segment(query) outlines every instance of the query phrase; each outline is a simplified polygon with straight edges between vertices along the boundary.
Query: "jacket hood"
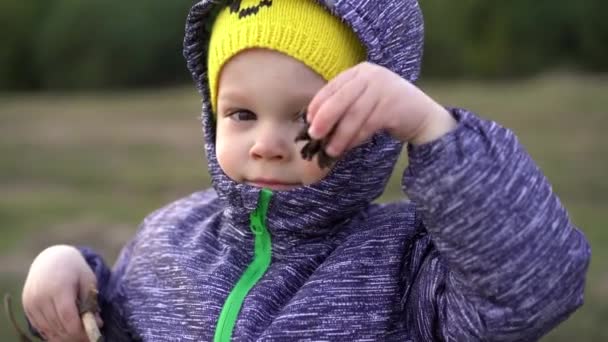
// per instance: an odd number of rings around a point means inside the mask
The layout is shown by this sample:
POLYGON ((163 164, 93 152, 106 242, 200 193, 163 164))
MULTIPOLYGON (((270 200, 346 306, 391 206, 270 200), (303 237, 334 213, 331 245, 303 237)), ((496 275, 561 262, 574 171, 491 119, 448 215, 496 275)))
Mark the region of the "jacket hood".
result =
MULTIPOLYGON (((402 143, 392 138, 387 133, 379 132, 367 143, 350 151, 337 162, 330 173, 320 182, 291 190, 274 192, 267 216, 268 228, 275 238, 284 235, 302 234, 319 236, 326 233, 369 205, 374 200, 381 195, 402 149, 402 143)), ((417 81, 421 64, 423 40, 423 21, 417 0, 324 0, 318 2, 349 25, 367 49, 367 61, 387 68, 411 82, 417 81)), ((261 189, 231 180, 221 169, 216 158, 215 127, 210 101, 207 72, 207 49, 213 15, 219 7, 228 5, 231 1, 201 0, 192 7, 187 18, 184 46, 184 55, 190 72, 202 97, 202 119, 205 136, 205 148, 213 186, 219 197, 226 205, 225 216, 239 226, 243 223, 247 227, 250 212, 256 208, 261 189)))

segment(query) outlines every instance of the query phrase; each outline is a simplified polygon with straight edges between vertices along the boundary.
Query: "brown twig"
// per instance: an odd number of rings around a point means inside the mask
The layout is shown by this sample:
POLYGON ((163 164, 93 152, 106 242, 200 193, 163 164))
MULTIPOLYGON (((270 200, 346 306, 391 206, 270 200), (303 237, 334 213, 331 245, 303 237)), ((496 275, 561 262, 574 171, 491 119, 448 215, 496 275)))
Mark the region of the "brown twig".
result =
POLYGON ((15 319, 12 309, 12 302, 10 294, 6 293, 4 296, 4 306, 5 312, 8 318, 18 337, 20 342, 32 342, 32 339, 20 328, 15 319))
POLYGON ((103 340, 96 321, 95 314, 99 312, 99 308, 97 298, 98 293, 96 289, 92 288, 89 292, 84 300, 79 302, 79 311, 84 328, 88 338, 90 342, 100 342, 103 340))

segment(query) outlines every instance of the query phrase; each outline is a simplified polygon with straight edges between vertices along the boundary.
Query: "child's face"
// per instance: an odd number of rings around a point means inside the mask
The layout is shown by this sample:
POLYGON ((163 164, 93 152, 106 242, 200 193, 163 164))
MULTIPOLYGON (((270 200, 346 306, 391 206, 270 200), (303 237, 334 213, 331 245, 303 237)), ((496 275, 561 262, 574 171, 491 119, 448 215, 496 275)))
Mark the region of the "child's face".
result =
POLYGON ((229 60, 223 67, 219 81, 217 105, 217 127, 216 150, 218 161, 224 172, 235 181, 276 190, 285 190, 314 183, 322 179, 330 171, 320 169, 315 158, 310 162, 301 158, 300 150, 305 142, 294 143, 294 139, 305 123, 298 113, 311 101, 313 97, 326 83, 323 78, 302 63, 279 52, 263 49, 251 49, 242 52, 229 60))

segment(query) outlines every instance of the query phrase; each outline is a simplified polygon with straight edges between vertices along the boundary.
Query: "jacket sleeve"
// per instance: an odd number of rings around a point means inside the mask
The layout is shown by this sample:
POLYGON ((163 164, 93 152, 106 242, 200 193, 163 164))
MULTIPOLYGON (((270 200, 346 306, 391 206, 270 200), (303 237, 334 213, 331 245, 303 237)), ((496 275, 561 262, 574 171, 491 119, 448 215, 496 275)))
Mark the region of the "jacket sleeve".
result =
POLYGON ((98 301, 101 313, 100 313, 104 323, 101 332, 106 341, 112 341, 123 342, 139 340, 132 332, 128 325, 123 305, 125 303, 124 294, 121 288, 121 279, 124 274, 130 259, 133 244, 135 240, 133 240, 123 248, 113 270, 108 267, 101 256, 88 247, 78 247, 81 253, 95 274, 97 279, 98 291, 98 301))
POLYGON ((582 304, 586 272, 590 257, 590 247, 584 235, 572 225, 567 213, 540 170, 518 142, 513 133, 493 122, 483 120, 466 110, 456 109, 451 111, 459 122, 458 128, 436 141, 418 146, 408 146, 409 164, 403 176, 403 189, 417 205, 417 223, 425 231, 414 244, 408 273, 414 280, 405 297, 408 324, 421 341, 443 340, 448 341, 518 341, 537 340, 565 319, 582 304))
POLYGON ((137 264, 136 260, 147 259, 147 252, 141 247, 155 248, 147 243, 155 239, 166 227, 173 227, 174 220, 182 220, 192 213, 196 213, 198 218, 201 219, 216 212, 221 206, 213 189, 199 191, 171 203, 151 213, 144 219, 135 235, 131 240, 122 250, 113 268, 109 268, 100 255, 88 248, 79 248, 82 254, 97 277, 99 294, 98 299, 104 324, 102 330, 105 340, 115 342, 138 341, 142 339, 130 324, 131 314, 126 310, 127 296, 125 288, 126 278, 134 276, 142 266, 137 264))

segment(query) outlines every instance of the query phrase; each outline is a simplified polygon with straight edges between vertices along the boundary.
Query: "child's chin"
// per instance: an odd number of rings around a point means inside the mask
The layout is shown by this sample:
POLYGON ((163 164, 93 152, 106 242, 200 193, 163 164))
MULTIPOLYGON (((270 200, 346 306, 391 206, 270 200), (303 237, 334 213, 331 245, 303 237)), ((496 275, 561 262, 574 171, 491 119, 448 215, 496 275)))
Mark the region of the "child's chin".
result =
POLYGON ((286 191, 295 189, 302 186, 301 184, 286 184, 270 183, 248 182, 246 183, 248 184, 256 187, 269 189, 273 191, 286 191))

